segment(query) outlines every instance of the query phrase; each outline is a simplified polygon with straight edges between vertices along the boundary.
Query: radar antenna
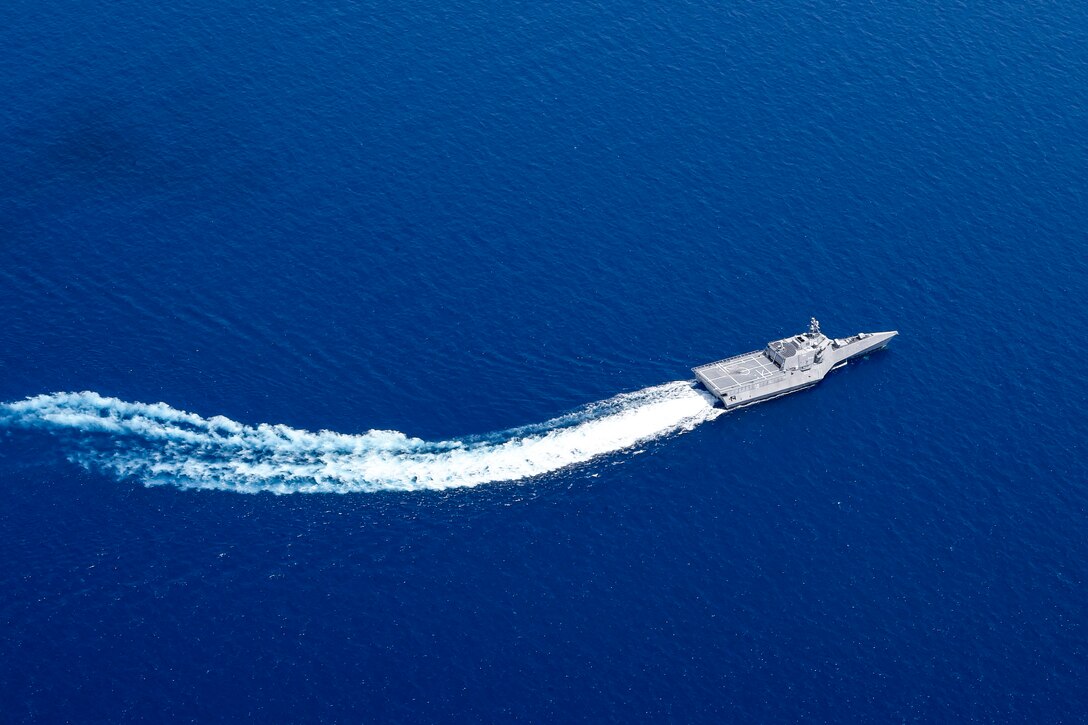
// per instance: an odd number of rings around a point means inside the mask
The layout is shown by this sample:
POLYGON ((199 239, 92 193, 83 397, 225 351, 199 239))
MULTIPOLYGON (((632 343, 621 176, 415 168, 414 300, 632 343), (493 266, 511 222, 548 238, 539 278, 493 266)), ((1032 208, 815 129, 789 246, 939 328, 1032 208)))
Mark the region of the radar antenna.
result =
POLYGON ((814 316, 810 320, 810 327, 809 332, 813 335, 820 335, 821 333, 819 324, 818 320, 814 316))

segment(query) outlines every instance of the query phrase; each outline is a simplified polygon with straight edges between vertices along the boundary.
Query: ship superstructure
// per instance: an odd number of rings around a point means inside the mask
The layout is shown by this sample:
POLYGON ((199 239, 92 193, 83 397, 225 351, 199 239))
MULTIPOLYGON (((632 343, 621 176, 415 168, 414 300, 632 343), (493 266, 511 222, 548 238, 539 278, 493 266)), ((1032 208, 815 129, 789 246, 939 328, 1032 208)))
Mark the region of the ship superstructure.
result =
POLYGON ((832 339, 822 334, 818 321, 813 317, 807 332, 771 342, 763 349, 701 366, 692 369, 699 381, 729 409, 749 405, 793 392, 816 384, 831 371, 846 364, 849 359, 867 354, 886 345, 899 332, 893 331, 858 334, 847 338, 832 339))

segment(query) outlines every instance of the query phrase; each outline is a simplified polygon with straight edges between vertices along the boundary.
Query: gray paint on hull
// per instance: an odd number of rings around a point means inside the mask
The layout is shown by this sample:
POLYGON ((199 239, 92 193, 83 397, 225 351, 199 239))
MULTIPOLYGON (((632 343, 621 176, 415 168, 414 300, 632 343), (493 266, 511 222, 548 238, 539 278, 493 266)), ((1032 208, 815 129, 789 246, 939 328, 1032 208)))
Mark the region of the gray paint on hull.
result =
POLYGON ((694 368, 694 372, 699 381, 729 409, 742 407, 785 395, 817 384, 832 370, 846 364, 850 359, 862 356, 885 346, 899 332, 860 333, 848 338, 830 339, 821 333, 818 322, 813 318, 808 332, 770 342, 766 348, 694 368))

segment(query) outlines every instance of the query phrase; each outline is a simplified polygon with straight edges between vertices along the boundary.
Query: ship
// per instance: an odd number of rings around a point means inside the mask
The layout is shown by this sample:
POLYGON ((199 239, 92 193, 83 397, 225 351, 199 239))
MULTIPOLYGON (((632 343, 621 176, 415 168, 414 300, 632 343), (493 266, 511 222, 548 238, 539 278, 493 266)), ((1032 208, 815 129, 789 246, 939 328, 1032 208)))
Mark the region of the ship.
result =
POLYGON ((813 317, 807 332, 769 342, 764 349, 747 353, 697 367, 692 369, 701 384, 728 409, 739 408, 772 399, 816 385, 830 372, 844 366, 851 359, 858 358, 885 347, 898 331, 860 333, 851 337, 835 339, 829 338, 821 332, 819 322, 813 317))

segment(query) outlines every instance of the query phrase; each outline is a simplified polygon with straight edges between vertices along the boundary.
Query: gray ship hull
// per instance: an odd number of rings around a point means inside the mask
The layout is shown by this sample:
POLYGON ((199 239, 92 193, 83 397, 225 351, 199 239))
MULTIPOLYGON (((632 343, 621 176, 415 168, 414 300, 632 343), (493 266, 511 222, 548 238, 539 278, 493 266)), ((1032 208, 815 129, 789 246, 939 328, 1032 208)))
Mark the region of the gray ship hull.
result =
POLYGON ((768 343, 766 348, 694 368, 695 377, 729 409, 743 407, 775 398, 810 387, 818 383, 831 371, 846 364, 851 359, 861 357, 885 346, 899 332, 893 331, 859 334, 848 338, 832 339, 821 334, 817 321, 813 320, 808 332, 768 343))

